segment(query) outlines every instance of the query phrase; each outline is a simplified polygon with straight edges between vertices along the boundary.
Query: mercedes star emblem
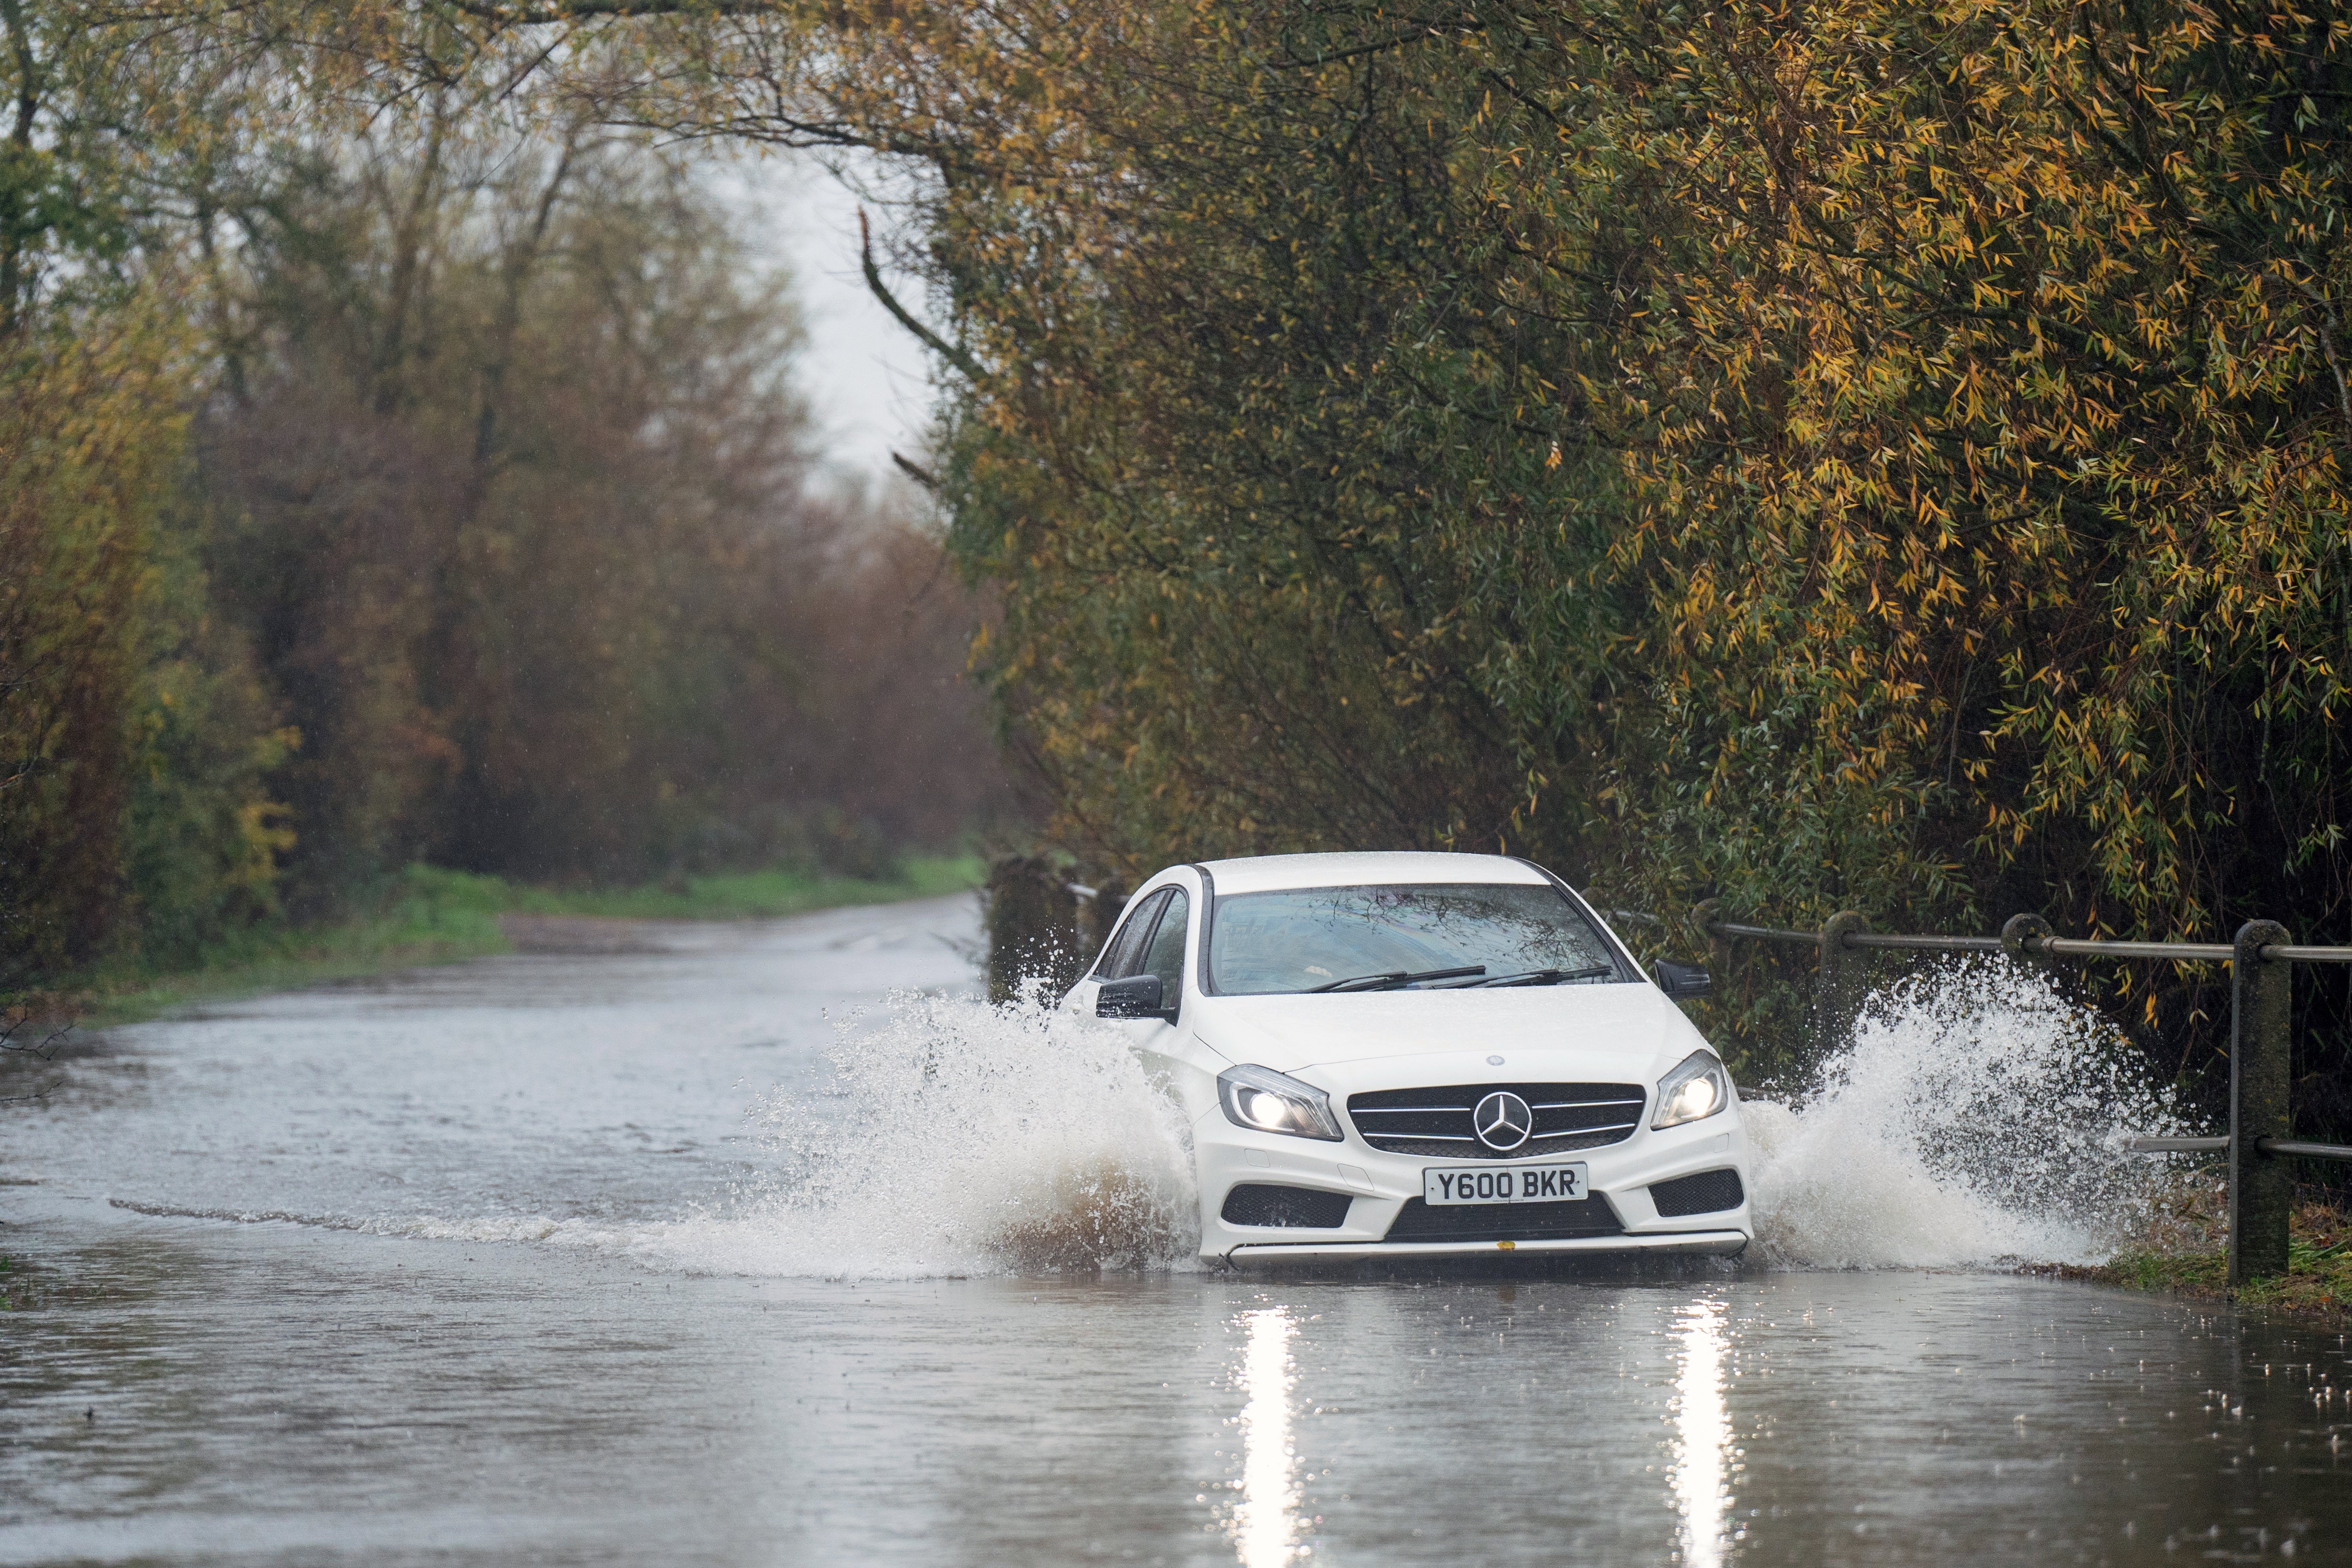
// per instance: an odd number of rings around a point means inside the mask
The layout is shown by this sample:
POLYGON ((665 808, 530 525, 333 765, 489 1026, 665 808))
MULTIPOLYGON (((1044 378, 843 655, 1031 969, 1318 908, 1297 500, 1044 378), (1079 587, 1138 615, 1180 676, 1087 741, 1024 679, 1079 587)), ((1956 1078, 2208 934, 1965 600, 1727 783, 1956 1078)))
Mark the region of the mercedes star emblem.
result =
POLYGON ((1481 1142, 1497 1152, 1508 1152, 1527 1142, 1532 1130, 1532 1112, 1527 1101, 1510 1091, 1496 1091, 1483 1098, 1474 1110, 1474 1130, 1481 1142))

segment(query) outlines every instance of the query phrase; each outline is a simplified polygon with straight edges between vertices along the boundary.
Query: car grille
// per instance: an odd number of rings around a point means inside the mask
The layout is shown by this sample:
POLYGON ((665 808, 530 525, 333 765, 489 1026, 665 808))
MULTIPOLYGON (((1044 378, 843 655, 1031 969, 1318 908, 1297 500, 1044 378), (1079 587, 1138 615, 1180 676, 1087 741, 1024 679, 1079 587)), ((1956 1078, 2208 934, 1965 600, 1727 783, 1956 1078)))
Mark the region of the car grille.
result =
POLYGON ((1352 1199, 1347 1194, 1268 1184, 1241 1184, 1230 1189, 1220 1212, 1224 1223, 1237 1226, 1322 1228, 1337 1228, 1344 1226, 1352 1199))
POLYGON ((1580 1200, 1550 1203, 1430 1206, 1418 1197, 1407 1201, 1383 1239, 1389 1243, 1520 1241, 1549 1240, 1622 1234, 1623 1226, 1605 1199, 1596 1196, 1580 1200))
POLYGON ((1640 1085, 1595 1083, 1496 1083, 1454 1085, 1360 1093, 1349 1097, 1347 1109, 1359 1134, 1373 1148, 1388 1152, 1468 1159, 1528 1159, 1599 1147, 1623 1141, 1637 1129, 1645 1097, 1640 1085), (1477 1140, 1473 1130, 1473 1110, 1484 1095, 1506 1089, 1526 1100, 1533 1111, 1534 1131, 1526 1142, 1509 1151, 1495 1151, 1477 1140))
POLYGON ((1738 1171, 1723 1168, 1652 1184, 1647 1188, 1660 1216, 1675 1217, 1738 1209, 1745 1199, 1744 1186, 1738 1171))

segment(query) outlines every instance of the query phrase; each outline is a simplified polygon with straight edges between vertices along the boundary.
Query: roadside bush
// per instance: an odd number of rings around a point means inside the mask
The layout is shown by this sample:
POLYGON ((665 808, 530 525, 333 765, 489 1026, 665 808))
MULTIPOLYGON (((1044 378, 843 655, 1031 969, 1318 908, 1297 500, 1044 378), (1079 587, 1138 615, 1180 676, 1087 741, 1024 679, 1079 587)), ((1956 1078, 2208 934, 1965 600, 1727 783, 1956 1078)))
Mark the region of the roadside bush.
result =
MULTIPOLYGON (((2335 21, 2270 4, 2221 13, 2025 0, 1658 7, 1472 2, 1433 19, 1293 4, 1022 9, 1025 53, 946 28, 923 47, 877 43, 841 100, 909 130, 943 172, 920 248, 954 378, 943 477, 961 559, 1005 606, 984 659, 1013 731, 1053 784, 1061 844, 1139 872, 1160 853, 1430 846, 1525 851, 1622 905, 1677 916, 1704 896, 1800 926, 1850 906, 1883 927, 1981 930, 2031 909, 2069 932, 2216 940, 2255 913, 2287 918, 2305 940, 2352 938, 2352 857, 2342 830, 2352 595, 2342 453, 2352 433, 2339 227, 2352 108, 2325 92, 2341 47, 2335 21), (907 112, 960 99, 992 110, 933 125, 907 112)), ((2223 1060, 2194 975, 2115 971, 2091 984, 2169 1072, 2218 1094, 2223 1060)), ((2308 1124, 2345 1126, 2347 990, 2335 975, 2305 985, 2308 1124)), ((1801 994, 1734 983, 1710 1021, 1768 1071, 1783 1063, 1801 994)))

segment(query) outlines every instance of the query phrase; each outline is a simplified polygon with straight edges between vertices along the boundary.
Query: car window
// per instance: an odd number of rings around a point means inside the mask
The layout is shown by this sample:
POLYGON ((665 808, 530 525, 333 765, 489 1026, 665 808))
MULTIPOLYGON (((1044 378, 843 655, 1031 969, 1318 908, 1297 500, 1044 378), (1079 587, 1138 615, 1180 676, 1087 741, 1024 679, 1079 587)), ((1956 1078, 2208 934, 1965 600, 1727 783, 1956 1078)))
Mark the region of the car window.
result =
POLYGON ((1141 972, 1141 951, 1150 936, 1156 918, 1173 893, 1173 889, 1163 889, 1138 901, 1113 939, 1094 974, 1097 980, 1121 979, 1141 972))
POLYGON ((1189 906, 1189 900, 1181 890, 1171 890, 1138 972, 1158 974, 1162 984, 1162 1006, 1174 1008, 1181 993, 1189 906))
POLYGON ((1230 895, 1216 901, 1210 954, 1213 990, 1227 994, 1307 992, 1360 976, 1485 966, 1486 980, 1540 971, 1606 970, 1593 978, 1628 980, 1595 924, 1553 886, 1513 884, 1430 884, 1329 887, 1230 895))

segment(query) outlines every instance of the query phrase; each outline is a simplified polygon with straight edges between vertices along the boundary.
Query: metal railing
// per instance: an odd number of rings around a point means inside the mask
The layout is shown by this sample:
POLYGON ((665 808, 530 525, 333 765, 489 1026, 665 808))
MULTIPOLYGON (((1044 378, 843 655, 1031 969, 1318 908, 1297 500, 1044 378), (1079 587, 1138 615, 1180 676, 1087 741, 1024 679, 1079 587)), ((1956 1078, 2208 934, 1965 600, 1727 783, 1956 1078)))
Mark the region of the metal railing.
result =
POLYGON ((1997 937, 1873 933, 1860 912, 1842 910, 1813 931, 1748 924, 1727 918, 1717 900, 1692 910, 1691 924, 1708 940, 1719 967, 1727 967, 1730 942, 1740 940, 1811 945, 1819 954, 1813 1009, 1822 1040, 1848 1039, 1867 989, 1866 959, 1871 952, 2005 954, 2032 963, 2068 957, 2229 963, 2231 968, 2231 1131, 2221 1138, 2135 1138, 2126 1146, 2137 1152, 2222 1152, 2228 1154, 2229 1279, 2232 1286, 2288 1270, 2293 1158, 2352 1162, 2352 1147, 2294 1140, 2289 1100, 2291 1048, 2290 982, 2295 963, 2352 964, 2352 947, 2299 945, 2278 922, 2257 920, 2242 925, 2231 944, 2062 939, 2037 915, 2012 916, 1997 937))

